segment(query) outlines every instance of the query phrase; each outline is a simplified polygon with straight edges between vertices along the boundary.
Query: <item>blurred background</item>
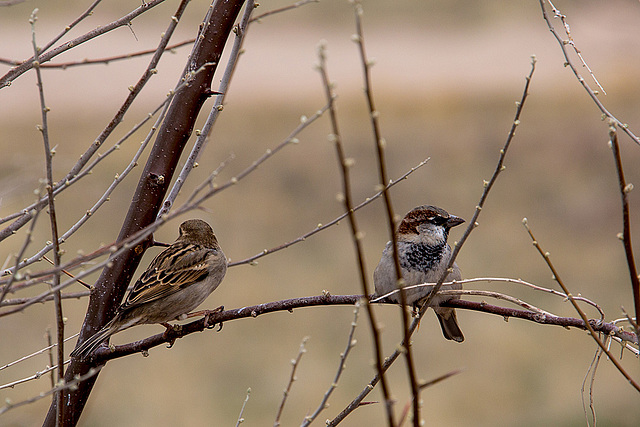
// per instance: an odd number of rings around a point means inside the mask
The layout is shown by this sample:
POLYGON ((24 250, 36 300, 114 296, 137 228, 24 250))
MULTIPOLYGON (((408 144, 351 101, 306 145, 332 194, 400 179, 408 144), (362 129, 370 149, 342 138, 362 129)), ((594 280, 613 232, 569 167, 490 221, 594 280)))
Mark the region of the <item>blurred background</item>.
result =
MULTIPOLYGON (((599 302, 610 322, 633 305, 623 248, 616 236, 622 229, 620 199, 606 122, 564 62, 559 46, 543 21, 539 2, 404 0, 395 2, 363 0, 366 50, 376 63, 372 71, 375 98, 387 147, 388 172, 395 179, 428 157, 430 161, 391 191, 395 210, 400 216, 419 204, 434 204, 469 220, 493 170, 510 127, 534 53, 538 62, 518 131, 507 156, 506 166, 458 260, 465 277, 511 277, 557 288, 521 223, 524 216, 572 292, 599 302)), ((190 335, 171 348, 153 348, 148 359, 135 355, 109 363, 102 372, 81 420, 83 425, 235 425, 248 387, 253 391, 243 415, 246 425, 272 425, 302 339, 310 337, 281 421, 283 425, 297 425, 315 409, 332 380, 353 319, 353 306, 309 308, 226 323, 222 331, 190 335)), ((206 150, 184 188, 179 203, 232 153, 236 156, 222 172, 218 182, 226 182, 288 136, 303 115, 310 116, 326 103, 316 65, 318 42, 327 41, 329 74, 337 85, 339 122, 347 155, 356 161, 351 175, 354 200, 359 202, 372 195, 378 182, 374 143, 366 108, 357 47, 350 39, 355 30, 353 6, 344 0, 324 0, 252 24, 225 105, 206 150)), ((466 339, 462 345, 443 340, 434 315, 428 312, 413 342, 418 375, 426 381, 458 368, 464 372, 422 392, 424 415, 429 425, 586 425, 581 388, 597 347, 585 332, 464 311, 457 314, 466 339)), ((205 203, 206 211, 190 213, 211 222, 228 257, 235 262, 290 240, 342 214, 341 181, 327 116, 299 135, 300 143, 286 148, 241 182, 205 203)), ((301 296, 361 293, 349 228, 344 222, 290 248, 260 259, 257 265, 231 267, 223 284, 201 308, 233 308, 301 296)), ((43 72, 52 147, 56 146, 54 177, 59 180, 106 126, 144 70, 149 57, 43 72)), ((640 5, 636 1, 555 1, 568 18, 574 40, 608 94, 599 96, 611 112, 639 133, 640 5)), ((0 91, 0 216, 5 217, 31 203, 44 171, 40 110, 34 72, 28 72, 0 91)), ((33 0, 0 10, 0 57, 19 60, 32 56, 29 14, 38 7, 37 40, 42 47, 90 5, 89 1, 33 0)), ((179 2, 168 0, 131 23, 57 57, 54 62, 101 58, 155 48, 179 2)), ((148 130, 148 125, 72 189, 56 198, 60 230, 67 231, 101 195, 114 177, 124 169, 148 130)), ((45 303, 0 320, 0 366, 46 346, 46 330, 55 327, 54 306, 45 303)), ((65 243, 66 259, 115 240, 142 169, 137 167, 85 227, 65 243)), ((594 380, 593 397, 600 426, 635 426, 640 416, 637 393, 608 362, 602 361, 594 380)), ((318 424, 340 412, 374 375, 368 322, 362 310, 347 368, 318 424)), ((164 55, 155 74, 101 153, 153 110, 175 85, 191 48, 185 47, 164 55)), ((380 200, 357 212, 370 276, 388 239, 383 204, 380 200)), ((559 315, 578 317, 567 301, 513 285, 481 282, 474 287, 504 292, 559 315)), ((100 4, 64 41, 117 19, 137 7, 136 2, 114 0, 100 4)), ((51 401, 44 399, 1 416, 1 425, 29 426, 41 423, 51 401)), ((394 306, 380 306, 375 309, 383 325, 384 354, 391 354, 400 340, 400 311, 394 306)), ((171 43, 193 38, 209 2, 191 2, 171 43)), ((627 182, 640 182, 640 146, 619 133, 627 182)), ((1 384, 34 374, 50 363, 46 354, 0 372, 1 384)), ((49 376, 0 392, 0 400, 20 401, 50 388, 49 376)), ((404 364, 399 360, 389 372, 398 410, 411 400, 404 364)), ((381 425, 385 408, 379 403, 356 410, 343 425, 381 425)), ((83 320, 87 300, 65 300, 66 336, 77 333, 83 320)), ((135 328, 113 337, 118 345, 163 331, 156 325, 135 328)), ((9 264, 24 240, 24 230, 0 245, 0 260, 9 264)), ((42 217, 28 255, 50 238, 48 222, 42 217)), ((640 244, 638 198, 631 192, 633 243, 640 244)), ((157 232, 156 240, 172 242, 182 217, 157 232)), ((627 353, 622 361, 629 373, 640 378, 639 362, 627 353)), ((288 5, 291 0, 263 0, 256 13, 288 5)), ((141 264, 146 265, 160 249, 150 249, 141 264)), ((22 297, 40 293, 40 289, 9 296, 22 297)), ((462 228, 452 230, 453 241, 462 236, 462 228)), ((366 400, 381 400, 378 388, 366 400)), ((581 75, 596 89, 585 69, 581 75)))

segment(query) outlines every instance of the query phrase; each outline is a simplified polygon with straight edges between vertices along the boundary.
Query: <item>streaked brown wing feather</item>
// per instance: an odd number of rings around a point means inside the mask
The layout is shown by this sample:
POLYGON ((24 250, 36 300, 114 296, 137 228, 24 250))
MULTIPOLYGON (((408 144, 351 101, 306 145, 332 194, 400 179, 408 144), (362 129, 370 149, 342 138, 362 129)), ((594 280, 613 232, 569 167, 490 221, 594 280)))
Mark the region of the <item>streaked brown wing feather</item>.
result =
POLYGON ((211 255, 209 250, 202 246, 178 242, 174 244, 156 257, 138 280, 119 309, 124 310, 160 299, 176 292, 208 276, 207 257, 211 255))

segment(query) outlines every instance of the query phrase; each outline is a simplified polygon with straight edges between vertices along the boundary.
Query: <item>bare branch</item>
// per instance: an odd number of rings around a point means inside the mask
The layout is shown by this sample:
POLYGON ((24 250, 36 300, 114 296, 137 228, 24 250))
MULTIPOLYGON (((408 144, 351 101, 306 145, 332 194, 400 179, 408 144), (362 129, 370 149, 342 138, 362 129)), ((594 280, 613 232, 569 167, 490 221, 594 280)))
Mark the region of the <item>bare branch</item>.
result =
MULTIPOLYGON (((38 91, 41 110, 42 124, 39 128, 43 138, 44 153, 46 169, 46 189, 48 196, 48 210, 50 222, 51 236, 54 251, 53 258, 54 267, 58 267, 60 263, 61 252, 58 234, 57 216, 55 206, 53 194, 53 168, 52 163, 53 153, 49 142, 48 119, 48 108, 45 101, 44 89, 41 72, 39 65, 39 57, 40 51, 36 41, 36 28, 35 23, 37 19, 37 8, 32 13, 29 20, 31 25, 32 39, 32 45, 34 53, 34 66, 36 74, 38 91)), ((64 322, 62 304, 59 290, 53 293, 56 320, 57 344, 57 375, 58 381, 64 380, 64 322)), ((56 397, 58 404, 57 423, 62 426, 64 417, 62 401, 63 395, 62 389, 56 393, 56 397)), ((53 282, 52 287, 55 288, 60 284, 60 272, 53 275, 53 282)))
POLYGON ((291 10, 310 3, 319 3, 320 0, 302 0, 298 1, 291 5, 268 11, 253 18, 252 18, 250 22, 254 22, 269 16, 287 11, 291 10))
MULTIPOLYGON (((327 223, 319 224, 312 230, 300 236, 293 240, 270 249, 266 249, 259 253, 248 258, 238 261, 230 263, 229 266, 234 266, 244 264, 252 264, 258 259, 269 254, 285 249, 293 245, 304 241, 308 238, 324 230, 325 229, 337 224, 342 220, 348 216, 348 212, 346 212, 327 223)), ((395 180, 390 181, 388 185, 384 189, 388 189, 408 178, 412 173, 426 164, 429 159, 427 158, 395 180)), ((382 190, 367 198, 358 205, 352 208, 354 212, 366 206, 380 197, 383 193, 382 190)))
MULTIPOLYGON (((193 130, 196 120, 204 102, 211 91, 211 83, 227 39, 244 1, 215 2, 209 9, 186 67, 184 77, 208 64, 205 71, 194 76, 190 84, 176 93, 169 108, 166 118, 158 132, 158 137, 149 154, 149 158, 142 173, 118 237, 118 241, 124 240, 153 224, 185 146, 193 130)), ((111 319, 116 308, 122 299, 146 249, 153 241, 149 239, 111 259, 96 283, 96 290, 91 296, 79 340, 81 342, 93 334, 111 319)), ((76 425, 96 380, 95 376, 80 384, 78 388, 65 393, 64 405, 74 409, 65 412, 65 425, 76 425)), ((72 360, 65 377, 69 381, 76 376, 84 376, 92 365, 83 361, 72 360)), ((54 426, 55 402, 50 408, 44 426, 54 426)), ((182 8, 186 4, 184 0, 178 7, 182 8)), ((178 22, 177 16, 171 21, 178 22)))
MULTIPOLYGON (((433 298, 439 290, 455 260, 462 246, 471 232, 477 224, 477 219, 490 190, 495 182, 499 173, 504 169, 504 160, 508 148, 515 134, 515 129, 520 123, 519 119, 524 103, 528 94, 528 90, 532 75, 535 69, 535 57, 532 57, 532 62, 530 74, 526 78, 525 87, 520 102, 515 103, 517 106, 515 118, 504 146, 500 151, 500 155, 497 166, 490 181, 484 183, 484 189, 479 202, 477 206, 473 217, 463 235, 460 241, 455 243, 451 258, 447 267, 429 295, 425 300, 420 310, 418 318, 412 322, 408 329, 408 336, 412 335, 433 298)), ((334 426, 339 423, 354 410, 358 408, 362 401, 375 386, 379 380, 379 376, 377 374, 367 385, 365 388, 341 413, 328 423, 329 426, 334 426)), ((386 358, 383 367, 385 371, 397 358, 400 354, 400 350, 395 350, 394 353, 386 358)), ((407 341, 403 339, 402 346, 407 345, 407 341)))
POLYGON ((204 149, 209 138, 210 134, 219 114, 223 108, 223 102, 230 85, 231 79, 239 58, 243 41, 248 27, 250 17, 255 7, 254 0, 250 0, 246 2, 244 13, 239 24, 233 29, 236 36, 234 42, 220 86, 219 94, 217 95, 213 106, 202 129, 198 135, 193 147, 180 173, 163 204, 158 216, 167 214, 173 205, 183 185, 201 153, 204 149))
POLYGON ((636 318, 635 331, 637 335, 640 335, 640 330, 637 324, 637 319, 640 319, 640 280, 637 269, 631 240, 630 219, 630 211, 629 207, 628 194, 633 188, 633 184, 627 184, 625 179, 615 123, 611 122, 609 133, 610 139, 609 144, 612 149, 618 177, 622 206, 623 232, 619 236, 623 242, 632 288, 636 318))
POLYGON ((598 345, 607 355, 613 364, 629 383, 640 393, 640 386, 626 371, 619 362, 610 352, 595 332, 594 328, 590 324, 586 315, 579 306, 561 279, 550 258, 549 253, 544 251, 536 239, 528 225, 528 221, 523 218, 523 223, 532 240, 534 245, 545 261, 550 270, 553 274, 554 279, 561 287, 580 316, 593 339, 598 345))
POLYGON ((73 390, 79 384, 96 375, 101 369, 101 367, 89 369, 86 374, 77 377, 59 386, 53 388, 45 392, 43 392, 29 399, 16 403, 8 403, 3 407, 0 408, 0 415, 12 409, 35 402, 52 394, 63 392, 66 390, 73 390))
POLYGON ((358 316, 360 307, 360 303, 356 302, 354 310, 354 317, 351 323, 351 327, 348 336, 346 348, 340 355, 340 360, 337 371, 328 390, 325 393, 320 403, 314 412, 310 415, 305 417, 300 427, 307 427, 315 420, 322 410, 324 410, 328 405, 329 398, 337 386, 340 378, 345 368, 347 358, 351 350, 356 344, 356 340, 354 339, 354 335, 357 324, 358 316))
MULTIPOLYGON (((499 277, 487 278, 479 277, 465 279, 449 282, 443 282, 443 285, 464 284, 482 282, 500 282, 517 284, 526 286, 535 290, 551 294, 562 298, 568 300, 567 295, 556 290, 542 287, 519 279, 507 278, 497 278, 499 277)), ((470 295, 480 295, 484 292, 488 292, 486 296, 490 296, 495 298, 507 300, 511 301, 525 308, 541 312, 548 313, 536 308, 529 304, 516 298, 497 293, 482 290, 478 291, 472 290, 441 290, 440 294, 461 295, 467 294, 470 295)), ((606 316, 601 307, 596 303, 582 296, 576 296, 574 299, 588 304, 595 308, 599 313, 602 321, 606 316)), ((383 295, 378 295, 370 302, 377 302, 386 301, 387 297, 399 292, 399 290, 395 290, 383 295)), ((425 283, 405 287, 406 290, 423 287, 431 287, 435 285, 434 283, 425 283)))
MULTIPOLYGON (((406 296, 403 288, 404 282, 401 270, 398 252, 395 216, 389 192, 386 188, 383 192, 384 205, 386 209, 387 225, 391 243, 396 280, 400 287, 400 296, 402 323, 402 334, 405 345, 405 356, 408 376, 412 394, 413 423, 414 427, 419 427, 421 423, 420 406, 420 391, 417 378, 409 330, 409 318, 407 312, 404 308, 407 304, 406 296)), ((355 1, 354 6, 357 33, 355 39, 359 50, 365 88, 365 92, 377 155, 379 179, 381 187, 385 186, 388 181, 384 148, 386 143, 381 134, 379 123, 379 113, 375 106, 373 95, 370 72, 372 64, 367 57, 364 42, 364 33, 362 27, 362 18, 363 10, 360 1, 355 1)))
MULTIPOLYGON (((627 124, 621 122, 611 113, 606 108, 598 98, 596 92, 592 90, 590 86, 580 74, 577 68, 572 61, 567 50, 567 45, 575 46, 571 41, 570 33, 567 33, 568 41, 565 41, 560 35, 551 22, 548 15, 545 5, 545 0, 539 0, 540 5, 542 10, 543 18, 547 24, 549 29, 559 44, 565 59, 565 63, 572 71, 578 80, 602 114, 611 120, 625 132, 636 144, 640 145, 640 138, 633 133, 629 128, 627 124)), ((561 14, 559 10, 552 6, 555 16, 561 19, 566 32, 568 29, 568 24, 566 24, 566 16, 561 14)))
MULTIPOLYGON (((152 348, 175 341, 188 335, 208 329, 213 329, 218 325, 229 321, 257 317, 265 314, 285 311, 291 313, 297 308, 321 306, 348 305, 354 305, 363 299, 363 295, 332 295, 327 292, 322 295, 289 299, 249 306, 223 311, 211 311, 201 319, 169 329, 163 332, 138 341, 122 345, 100 346, 92 355, 93 363, 99 365, 111 360, 137 353, 145 353, 152 348)), ((485 302, 477 302, 462 300, 450 300, 441 304, 447 307, 470 310, 496 315, 505 318, 513 317, 534 322, 540 324, 553 325, 563 327, 573 327, 586 330, 588 324, 596 331, 618 338, 623 341, 638 344, 637 336, 633 333, 626 331, 612 323, 604 322, 598 319, 588 319, 586 324, 582 319, 549 315, 545 315, 527 310, 490 305, 485 302)), ((393 363, 399 354, 398 350, 387 358, 383 366, 385 370, 393 363)), ((369 393, 378 382, 377 373, 374 383, 370 383, 371 387, 367 387, 369 393)), ((417 325, 417 321, 410 326, 414 329, 417 325)))
MULTIPOLYGON (((128 14, 117 20, 105 25, 99 27, 75 39, 67 42, 41 55, 38 62, 41 64, 49 61, 54 57, 75 47, 86 42, 102 35, 117 28, 130 25, 131 21, 143 13, 166 0, 149 0, 128 14)), ((33 67, 34 56, 12 69, 0 78, 0 89, 10 85, 12 81, 33 67)))
MULTIPOLYGON (((156 74, 156 67, 187 5, 190 0, 182 0, 167 29, 164 33, 155 54, 138 82, 131 88, 127 97, 123 104, 107 126, 89 147, 63 179, 56 183, 53 189, 56 193, 67 187, 87 164, 108 137, 122 121, 125 114, 145 85, 152 76, 156 74)), ((13 234, 25 224, 31 220, 31 211, 21 213, 14 222, 0 232, 0 242, 13 234)), ((137 10, 143 11, 160 3, 165 0, 155 0, 145 4, 137 10)), ((38 203, 38 208, 45 206, 49 202, 44 198, 38 203)), ((123 25, 128 25, 134 16, 127 15, 123 25)), ((46 57, 56 50, 55 49, 47 54, 42 55, 38 64, 42 63, 46 57)), ((33 66, 31 62, 23 65, 33 66)), ((121 22, 123 18, 114 22, 121 22)), ((0 78, 0 89, 2 84, 0 78)), ((73 43, 74 41, 65 44, 73 43)))
POLYGON ((292 367, 291 374, 287 385, 283 393, 283 397, 279 406, 274 423, 274 427, 280 426, 280 419, 287 399, 290 393, 293 382, 297 380, 297 378, 295 374, 298 367, 301 359, 306 350, 305 346, 309 339, 309 337, 305 337, 300 345, 297 357, 291 361, 292 367))
MULTIPOLYGON (((40 68, 51 69, 65 69, 80 66, 100 64, 108 65, 109 63, 149 55, 154 53, 158 50, 155 48, 126 54, 125 54, 102 58, 88 59, 86 58, 79 61, 75 61, 52 63, 42 64, 40 68)), ((181 47, 193 44, 196 39, 190 39, 167 46, 164 50, 170 52, 181 47)), ((23 61, 17 61, 4 58, 0 58, 0 63, 8 65, 19 65, 23 63, 23 61)))
POLYGON ((243 416, 244 410, 248 402, 250 395, 251 391, 250 387, 248 390, 247 388, 247 393, 242 406, 241 409, 237 422, 235 427, 239 427, 240 425, 244 420, 243 416))
POLYGON ((515 135, 515 132, 520 123, 520 117, 526 100, 528 96, 528 92, 532 77, 535 70, 536 60, 536 56, 531 56, 531 69, 528 75, 525 79, 526 80, 522 96, 519 102, 516 102, 516 113, 505 143, 501 149, 498 161, 495 169, 489 181, 484 181, 482 194, 471 219, 460 240, 454 243, 453 251, 447 267, 428 297, 423 303, 419 313, 423 314, 441 287, 443 282, 453 265, 461 249, 471 232, 479 225, 477 221, 481 211, 488 197, 489 193, 493 187, 500 173, 506 169, 504 163, 508 149, 515 135))
MULTIPOLYGON (((318 48, 319 68, 325 93, 330 106, 329 111, 331 123, 331 132, 329 139, 335 146, 343 183, 343 202, 349 221, 351 234, 356 254, 361 286, 364 296, 369 294, 369 288, 362 246, 362 234, 359 232, 353 208, 349 170, 354 161, 345 157, 338 126, 335 105, 335 96, 327 74, 325 46, 321 43, 318 48)), ((374 350, 376 369, 381 376, 381 385, 384 398, 388 426, 394 427, 393 401, 391 397, 391 392, 382 369, 384 360, 380 333, 373 308, 367 299, 365 306, 367 312, 374 345, 374 350)))
MULTIPOLYGON (((0 367, 0 371, 27 360, 31 358, 39 355, 57 346, 57 343, 52 343, 46 347, 28 355, 22 357, 12 362, 6 364, 0 367)), ((77 337, 78 333, 65 339, 65 342, 76 337, 77 337)), ((0 386, 0 389, 7 387, 5 386, 0 386)))

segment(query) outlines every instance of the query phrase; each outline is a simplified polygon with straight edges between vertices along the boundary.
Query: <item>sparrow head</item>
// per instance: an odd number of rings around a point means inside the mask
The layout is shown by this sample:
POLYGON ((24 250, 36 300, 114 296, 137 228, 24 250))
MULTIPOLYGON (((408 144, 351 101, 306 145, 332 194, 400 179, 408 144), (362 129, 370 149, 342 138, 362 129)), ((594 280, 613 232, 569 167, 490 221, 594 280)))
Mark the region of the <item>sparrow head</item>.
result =
POLYGON ((398 237, 407 240, 420 240, 424 239, 433 240, 433 244, 447 239, 450 228, 454 227, 464 222, 463 219, 448 213, 443 209, 429 205, 423 205, 415 208, 405 215, 398 228, 398 237))
POLYGON ((210 248, 218 247, 218 243, 213 230, 209 224, 202 220, 198 219, 190 219, 180 224, 179 229, 179 236, 177 240, 183 242, 197 244, 210 248))

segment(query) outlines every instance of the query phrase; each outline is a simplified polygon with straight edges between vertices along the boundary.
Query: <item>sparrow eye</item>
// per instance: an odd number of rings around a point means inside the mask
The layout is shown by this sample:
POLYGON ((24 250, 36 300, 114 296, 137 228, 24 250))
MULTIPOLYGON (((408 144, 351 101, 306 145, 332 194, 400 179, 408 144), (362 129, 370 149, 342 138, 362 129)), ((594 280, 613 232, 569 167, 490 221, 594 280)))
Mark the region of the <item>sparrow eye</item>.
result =
POLYGON ((441 216, 436 216, 431 219, 431 220, 434 224, 438 225, 442 225, 446 223, 448 219, 441 216))

